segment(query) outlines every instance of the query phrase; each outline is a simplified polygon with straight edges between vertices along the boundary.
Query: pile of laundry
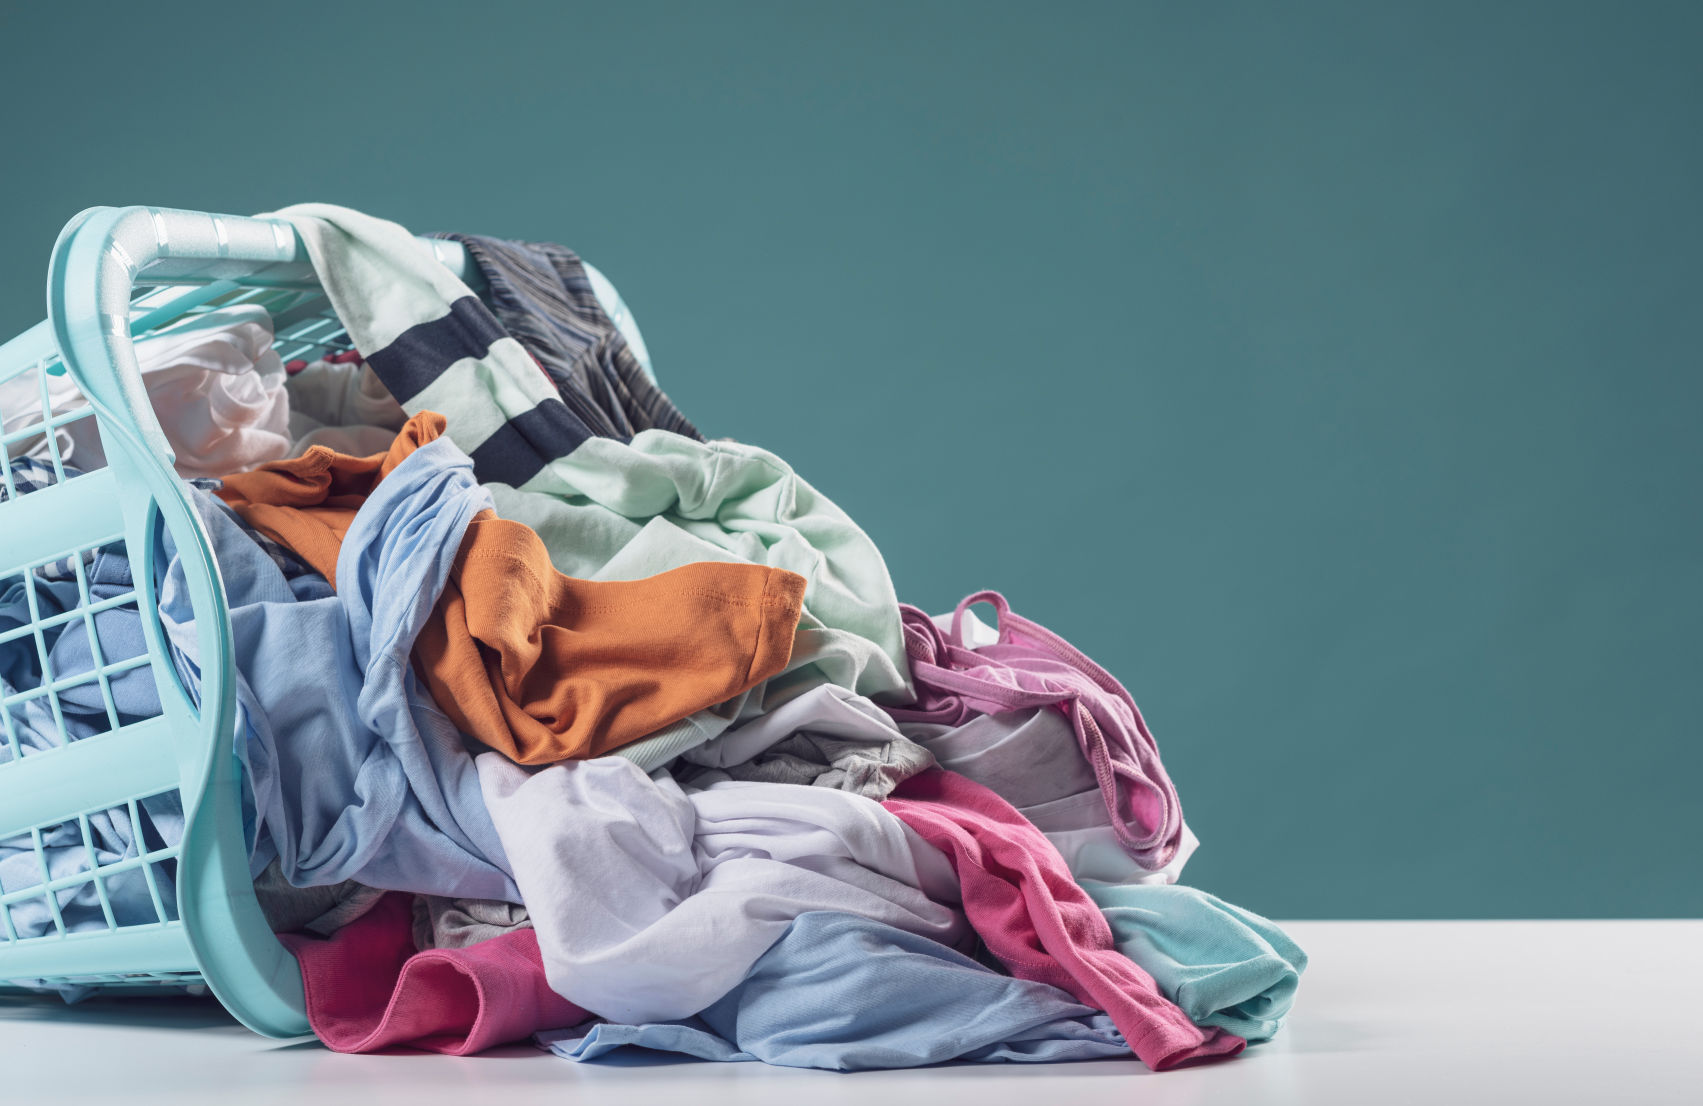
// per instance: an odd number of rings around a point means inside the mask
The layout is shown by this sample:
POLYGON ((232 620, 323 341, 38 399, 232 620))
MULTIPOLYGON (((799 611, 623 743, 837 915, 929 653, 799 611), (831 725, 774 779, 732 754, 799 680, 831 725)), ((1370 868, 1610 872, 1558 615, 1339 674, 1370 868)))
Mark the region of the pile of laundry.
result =
MULTIPOLYGON (((488 287, 478 297, 402 227, 335 206, 303 205, 273 214, 296 227, 356 353, 286 366, 263 307, 220 306, 135 342, 143 379, 218 560, 235 640, 245 812, 256 894, 272 927, 300 963, 312 1027, 329 1047, 350 1052, 407 1046, 459 1055, 522 1039, 583 1062, 632 1045, 711 1059, 848 1070, 969 1061, 1048 1061, 1136 1055, 1155 1070, 1235 1053, 1279 1030, 1306 957, 1273 923, 1177 882, 1196 843, 1148 728, 1123 685, 1066 641, 982 591, 939 617, 900 603, 878 548, 850 517, 769 451, 702 435, 655 385, 578 257, 560 247, 458 235, 488 287)), ((0 637, 0 688, 7 696, 104 665, 110 692, 29 698, 9 721, 24 754, 160 712, 139 615, 119 604, 54 627, 44 671, 34 639, 0 637)), ((132 588, 123 544, 36 570, 0 594, 0 633, 132 588)), ((155 892, 136 868, 59 896, 15 903, 7 923, 21 936, 153 918, 155 892)), ((90 820, 91 846, 107 864, 181 835, 183 808, 173 793, 90 820)), ((175 554, 159 591, 159 611, 186 686, 199 688, 195 617, 175 554)), ((68 472, 106 464, 92 419, 51 430, 68 472)), ((0 891, 40 883, 35 842, 0 842, 0 891)), ((55 877, 87 868, 83 832, 74 823, 39 844, 55 877)), ((43 481, 42 442, 10 454, 14 486, 43 481)))

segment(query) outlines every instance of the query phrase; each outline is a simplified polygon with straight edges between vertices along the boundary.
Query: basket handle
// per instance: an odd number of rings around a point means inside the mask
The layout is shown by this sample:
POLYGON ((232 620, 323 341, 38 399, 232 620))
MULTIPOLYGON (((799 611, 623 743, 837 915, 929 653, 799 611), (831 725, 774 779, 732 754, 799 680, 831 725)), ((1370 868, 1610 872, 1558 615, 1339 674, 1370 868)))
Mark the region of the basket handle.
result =
POLYGON ((181 283, 191 271, 206 280, 298 273, 305 252, 289 227, 270 221, 141 207, 89 209, 69 222, 54 246, 48 277, 48 316, 64 365, 96 410, 111 469, 121 490, 127 550, 141 570, 137 585, 149 594, 162 526, 172 535, 195 615, 201 692, 198 710, 178 677, 154 604, 142 604, 143 627, 175 744, 185 816, 178 871, 179 912, 187 939, 208 985, 239 1020, 268 1036, 297 1036, 308 1031, 300 975, 293 959, 272 934, 253 894, 241 816, 240 775, 234 748, 236 716, 234 651, 228 606, 213 548, 184 486, 168 462, 170 451, 145 390, 130 334, 130 301, 138 283, 181 283))

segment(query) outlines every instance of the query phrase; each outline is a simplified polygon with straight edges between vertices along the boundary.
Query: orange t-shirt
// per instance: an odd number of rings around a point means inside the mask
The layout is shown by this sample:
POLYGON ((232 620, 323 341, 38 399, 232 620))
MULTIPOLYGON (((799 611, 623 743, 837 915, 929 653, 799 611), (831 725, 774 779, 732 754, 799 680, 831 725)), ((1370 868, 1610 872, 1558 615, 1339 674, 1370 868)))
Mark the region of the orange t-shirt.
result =
MULTIPOLYGON (((789 658, 807 581, 795 573, 759 564, 700 562, 636 581, 584 581, 557 572, 536 532, 486 510, 473 517, 435 610, 414 644, 413 661, 439 708, 466 733, 523 765, 602 755, 746 690, 783 670, 789 658)), ((422 412, 409 420, 387 452, 359 459, 316 445, 302 456, 226 477, 219 495, 254 527, 292 550, 335 586, 336 557, 353 518, 375 486, 417 448, 443 435, 447 420, 435 412, 422 412)))

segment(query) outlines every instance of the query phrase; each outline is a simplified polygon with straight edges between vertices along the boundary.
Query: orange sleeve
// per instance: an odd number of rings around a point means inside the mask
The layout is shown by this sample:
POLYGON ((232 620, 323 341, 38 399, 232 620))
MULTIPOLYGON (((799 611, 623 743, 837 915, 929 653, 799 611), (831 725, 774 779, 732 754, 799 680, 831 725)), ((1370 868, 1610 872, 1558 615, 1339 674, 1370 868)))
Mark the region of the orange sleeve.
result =
POLYGON ((415 662, 438 704, 463 731, 520 763, 532 765, 605 754, 741 692, 780 672, 789 660, 807 582, 798 574, 762 565, 710 562, 693 564, 638 581, 582 581, 562 575, 551 566, 541 539, 523 524, 493 518, 473 524, 459 556, 438 618, 416 643, 415 662))

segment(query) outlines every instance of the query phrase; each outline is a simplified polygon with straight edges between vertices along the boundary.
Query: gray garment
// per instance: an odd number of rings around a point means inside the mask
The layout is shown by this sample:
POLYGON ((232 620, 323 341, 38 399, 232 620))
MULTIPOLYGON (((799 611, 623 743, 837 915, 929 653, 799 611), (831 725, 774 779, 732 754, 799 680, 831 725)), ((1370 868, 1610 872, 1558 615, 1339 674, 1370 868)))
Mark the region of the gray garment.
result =
POLYGON ((532 923, 524 906, 496 900, 457 899, 417 894, 412 903, 412 934, 416 950, 439 949, 461 949, 521 929, 532 929, 532 923))
POLYGON ((929 750, 941 765, 985 786, 1007 800, 1044 832, 1081 829, 1108 822, 1092 767, 1082 753, 1071 720, 1061 711, 1048 706, 979 716, 955 728, 936 723, 904 722, 897 727, 929 750))
POLYGON ((628 440, 643 429, 658 428, 702 441, 703 436, 658 387, 619 323, 612 319, 590 270, 574 252, 556 244, 506 240, 462 234, 443 234, 463 245, 485 279, 489 306, 506 331, 530 353, 558 389, 563 403, 596 434, 628 440))
POLYGON ((672 774, 687 789, 701 789, 729 780, 821 786, 858 794, 878 801, 886 798, 901 783, 936 763, 932 753, 900 733, 888 715, 867 698, 836 685, 823 684, 756 718, 735 727, 710 742, 684 753, 672 774))
POLYGON ((887 798, 899 784, 934 764, 932 757, 921 745, 897 735, 884 742, 834 738, 804 731, 782 740, 749 762, 724 768, 700 768, 681 770, 677 776, 686 787, 701 789, 726 780, 823 786, 859 794, 878 801, 887 798))
POLYGON ((959 773, 999 794, 1048 837, 1077 879, 1091 879, 1113 884, 1174 883, 1199 841, 1185 823, 1176 855, 1164 868, 1144 869, 1118 842, 1090 764, 1083 755, 1070 719, 1055 707, 1039 707, 975 717, 956 727, 938 723, 902 722, 897 725, 904 734, 920 742, 943 767, 959 773))
POLYGON ((351 880, 327 886, 297 887, 289 884, 282 873, 280 862, 275 858, 255 881, 254 889, 263 913, 274 933, 305 931, 327 937, 367 913, 386 892, 362 885, 351 880))

